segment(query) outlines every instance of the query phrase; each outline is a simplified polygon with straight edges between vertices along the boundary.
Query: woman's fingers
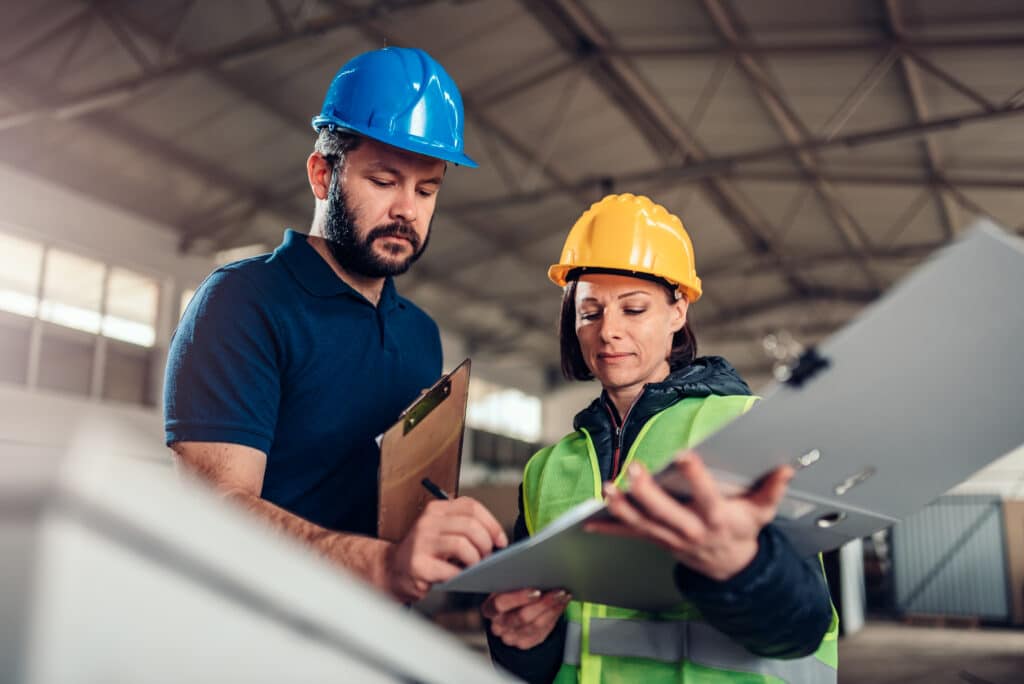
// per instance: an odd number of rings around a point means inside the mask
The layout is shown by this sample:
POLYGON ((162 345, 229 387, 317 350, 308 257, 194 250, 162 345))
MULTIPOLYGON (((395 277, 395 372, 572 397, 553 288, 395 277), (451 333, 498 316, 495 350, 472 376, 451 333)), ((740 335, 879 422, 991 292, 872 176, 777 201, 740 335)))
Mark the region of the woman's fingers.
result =
POLYGON ((637 462, 629 467, 630 488, 628 497, 622 497, 645 517, 649 518, 686 539, 694 541, 702 540, 706 532, 706 524, 692 508, 679 502, 658 485, 648 471, 637 462))
POLYGON ((510 592, 492 593, 485 601, 481 608, 483 616, 492 620, 500 615, 538 601, 542 595, 542 591, 531 588, 527 588, 510 592))
POLYGON ((571 599, 570 595, 563 590, 556 590, 545 593, 540 599, 507 614, 506 624, 514 627, 527 628, 536 625, 543 627, 550 621, 554 621, 563 612, 566 605, 571 599))
MULTIPOLYGON (((635 497, 628 497, 612 485, 607 484, 605 488, 608 510, 620 522, 637 533, 637 536, 647 537, 671 550, 687 547, 693 542, 693 538, 703 536, 702 526, 699 520, 692 512, 684 510, 676 512, 678 519, 676 524, 667 524, 652 516, 646 504, 634 505, 635 497)), ((673 500, 676 506, 682 506, 673 500)))
POLYGON ((496 611, 496 604, 518 603, 523 600, 522 592, 510 592, 518 596, 500 595, 493 595, 485 602, 482 612, 491 622, 490 631, 508 645, 524 649, 533 647, 544 640, 551 632, 571 598, 569 594, 561 589, 544 593, 534 590, 523 590, 529 592, 528 602, 508 611, 496 611))
POLYGON ((717 483, 698 454, 694 452, 687 452, 674 459, 673 465, 690 484, 693 508, 703 517, 705 513, 711 514, 719 505, 724 500, 717 483))
POLYGON ((772 520, 775 516, 778 506, 784 497, 789 484, 795 473, 794 469, 790 466, 781 466, 773 471, 753 490, 744 497, 754 506, 760 520, 766 524, 772 520))

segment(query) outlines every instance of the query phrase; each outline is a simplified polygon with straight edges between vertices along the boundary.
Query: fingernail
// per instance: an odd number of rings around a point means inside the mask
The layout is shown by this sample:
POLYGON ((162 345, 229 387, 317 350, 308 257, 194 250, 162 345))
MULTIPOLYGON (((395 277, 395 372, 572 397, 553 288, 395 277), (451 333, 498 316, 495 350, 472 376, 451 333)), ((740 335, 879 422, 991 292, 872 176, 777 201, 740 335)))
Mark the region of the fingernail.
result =
POLYGON ((630 477, 636 477, 642 474, 643 470, 642 466, 638 463, 633 462, 629 467, 628 470, 630 477))
POLYGON ((602 488, 603 493, 606 498, 614 495, 616 489, 614 485, 610 483, 605 483, 602 488))
POLYGON ((499 538, 499 547, 503 548, 508 546, 509 542, 507 535, 502 531, 499 538))
POLYGON ((678 465, 683 465, 690 461, 690 453, 686 452, 675 457, 674 461, 678 465))
POLYGON ((528 597, 531 599, 536 599, 540 597, 542 593, 540 590, 534 590, 529 593, 528 597))

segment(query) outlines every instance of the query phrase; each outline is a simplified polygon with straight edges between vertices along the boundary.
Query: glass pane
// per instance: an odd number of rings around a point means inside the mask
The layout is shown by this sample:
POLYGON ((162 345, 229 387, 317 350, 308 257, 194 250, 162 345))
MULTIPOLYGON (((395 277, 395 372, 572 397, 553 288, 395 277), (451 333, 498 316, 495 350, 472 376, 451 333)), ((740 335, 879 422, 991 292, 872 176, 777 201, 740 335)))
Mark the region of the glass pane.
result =
POLYGON ((35 317, 37 313, 37 296, 43 251, 42 244, 0 233, 0 309, 25 316, 35 317))
POLYGON ((27 380, 27 373, 29 350, 29 345, 32 321, 23 317, 6 314, 0 314, 0 383, 8 383, 25 384, 27 380))
POLYGON ((65 326, 98 334, 100 328, 100 306, 105 265, 98 261, 56 249, 50 249, 47 256, 43 301, 40 310, 40 318, 65 326))
POLYGON ((157 312, 159 287, 155 280, 125 269, 112 268, 109 279, 106 312, 101 330, 104 336, 148 347, 153 345, 155 338, 155 325, 157 312))
POLYGON ((110 342, 107 347, 106 354, 105 374, 103 386, 103 398, 146 405, 150 370, 150 351, 142 349, 136 346, 117 342, 110 342))
POLYGON ((89 337, 80 333, 74 334, 56 328, 44 331, 40 350, 39 387, 88 396, 90 389, 95 337, 89 337))

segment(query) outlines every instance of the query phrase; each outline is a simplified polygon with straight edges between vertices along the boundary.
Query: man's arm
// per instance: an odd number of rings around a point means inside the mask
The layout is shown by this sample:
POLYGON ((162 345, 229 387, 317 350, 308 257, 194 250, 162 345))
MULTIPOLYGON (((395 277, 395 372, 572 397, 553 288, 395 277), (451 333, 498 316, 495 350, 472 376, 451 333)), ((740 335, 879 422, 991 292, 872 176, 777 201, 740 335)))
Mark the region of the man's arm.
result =
POLYGON ((358 575, 381 590, 391 594, 401 601, 410 602, 422 598, 433 584, 453 577, 464 566, 472 565, 490 553, 493 548, 507 546, 507 540, 499 524, 481 504, 467 497, 449 501, 432 502, 405 538, 397 544, 359 535, 329 530, 314 524, 260 497, 266 465, 266 455, 260 450, 238 444, 205 442, 178 442, 171 445, 179 464, 210 483, 226 498, 255 513, 276 528, 308 544, 328 559, 358 575))

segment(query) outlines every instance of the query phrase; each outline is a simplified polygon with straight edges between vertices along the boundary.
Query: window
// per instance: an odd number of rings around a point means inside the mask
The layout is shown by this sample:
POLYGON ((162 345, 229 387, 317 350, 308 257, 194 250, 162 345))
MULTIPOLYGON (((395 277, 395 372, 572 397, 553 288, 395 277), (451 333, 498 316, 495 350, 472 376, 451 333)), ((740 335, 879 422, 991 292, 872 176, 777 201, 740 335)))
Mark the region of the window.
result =
POLYGON ((473 379, 470 384, 467 412, 467 423, 472 427, 530 442, 535 442, 540 439, 542 408, 540 398, 526 394, 518 390, 501 386, 478 379, 473 379))
POLYGON ((161 284, 157 279, 76 253, 0 232, 0 382, 57 390, 61 392, 151 405, 154 357, 151 349, 155 343, 161 284))
POLYGON ((104 336, 147 347, 153 346, 155 339, 155 327, 158 303, 159 289, 156 281, 128 270, 115 267, 111 269, 107 289, 107 303, 102 328, 102 332, 104 336))
POLYGON ((40 318, 64 326, 92 333, 100 333, 100 310, 106 266, 98 261, 53 248, 47 253, 42 303, 40 309, 40 318))
POLYGON ((37 303, 38 286, 43 256, 43 248, 41 244, 0 233, 0 310, 34 318, 37 314, 37 303))

